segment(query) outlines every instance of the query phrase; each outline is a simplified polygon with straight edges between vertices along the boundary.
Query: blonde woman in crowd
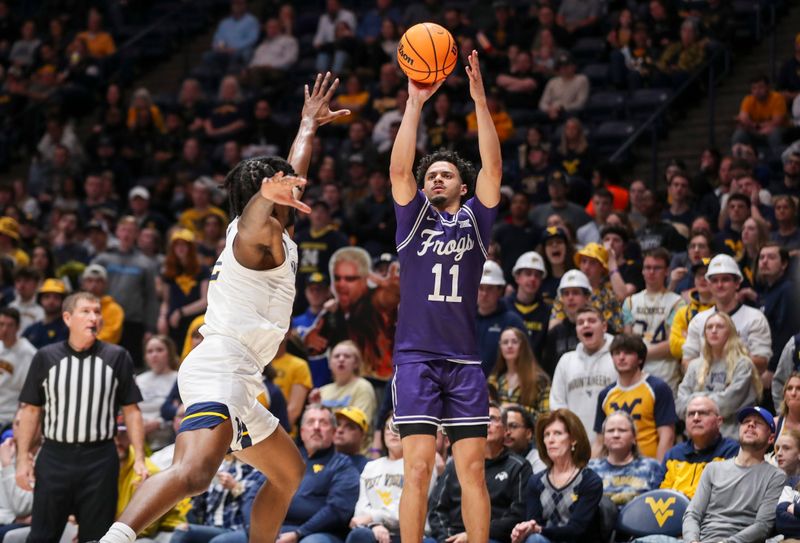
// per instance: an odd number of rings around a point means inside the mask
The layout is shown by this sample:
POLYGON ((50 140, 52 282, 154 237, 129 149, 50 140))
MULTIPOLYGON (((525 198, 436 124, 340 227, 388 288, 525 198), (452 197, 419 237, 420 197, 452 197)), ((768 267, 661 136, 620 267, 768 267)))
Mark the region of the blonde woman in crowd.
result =
POLYGON ((762 388, 759 376, 745 346, 741 340, 729 315, 723 312, 717 312, 706 320, 704 331, 705 340, 701 355, 689 363, 687 371, 679 387, 676 402, 677 415, 681 418, 685 418, 688 401, 694 392, 707 391, 717 404, 724 420, 721 429, 722 436, 738 439, 738 424, 735 413, 742 407, 755 404, 761 398, 762 388))
POLYGON ((333 410, 348 406, 358 407, 363 411, 369 421, 373 420, 377 406, 376 394, 373 387, 365 378, 358 376, 362 363, 362 357, 360 351, 353 341, 346 340, 337 344, 333 349, 329 358, 329 365, 332 374, 333 382, 311 391, 309 397, 309 403, 319 403, 333 410))
POLYGON ((155 335, 148 340, 145 345, 145 362, 148 370, 136 377, 136 382, 142 393, 143 401, 139 403, 143 418, 146 437, 151 449, 156 450, 162 448, 174 440, 172 425, 161 417, 161 407, 167 399, 177 379, 178 359, 174 342, 167 335, 155 335))

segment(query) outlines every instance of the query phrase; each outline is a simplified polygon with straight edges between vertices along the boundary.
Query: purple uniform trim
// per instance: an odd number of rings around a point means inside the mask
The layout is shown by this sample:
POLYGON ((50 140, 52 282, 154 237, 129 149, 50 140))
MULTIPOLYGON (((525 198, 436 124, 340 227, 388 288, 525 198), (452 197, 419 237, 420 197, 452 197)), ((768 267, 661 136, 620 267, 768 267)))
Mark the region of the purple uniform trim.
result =
POLYGON ((392 395, 395 424, 421 423, 435 425, 451 426, 489 424, 489 404, 487 384, 480 365, 467 365, 444 360, 436 360, 427 362, 409 363, 396 366, 392 384, 392 395))
POLYGON ((405 206, 395 205, 397 220, 396 240, 400 267, 400 299, 393 360, 395 365, 436 360, 448 360, 464 364, 480 364, 476 333, 477 293, 497 208, 487 208, 475 197, 468 199, 454 215, 435 209, 422 192, 418 191, 414 199, 405 206))

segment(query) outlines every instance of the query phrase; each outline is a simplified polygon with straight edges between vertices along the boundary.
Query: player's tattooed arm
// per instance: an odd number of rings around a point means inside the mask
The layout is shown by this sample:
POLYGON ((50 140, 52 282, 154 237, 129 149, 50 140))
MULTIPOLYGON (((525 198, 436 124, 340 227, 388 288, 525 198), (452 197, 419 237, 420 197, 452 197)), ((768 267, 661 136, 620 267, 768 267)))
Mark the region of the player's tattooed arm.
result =
POLYGON ((474 101, 478 127, 478 139, 481 167, 477 177, 476 188, 476 195, 483 205, 492 208, 500 202, 500 188, 502 176, 502 162, 500 142, 493 122, 487 104, 477 51, 473 50, 468 59, 466 70, 469 79, 471 96, 474 101))
POLYGON ((333 78, 332 73, 328 72, 324 76, 320 72, 316 77, 313 87, 311 89, 306 83, 304 91, 304 104, 301 115, 300 127, 290 150, 287 160, 292 166, 298 176, 306 177, 312 154, 313 140, 317 129, 337 118, 351 114, 349 109, 331 110, 330 103, 339 85, 339 78, 333 78))

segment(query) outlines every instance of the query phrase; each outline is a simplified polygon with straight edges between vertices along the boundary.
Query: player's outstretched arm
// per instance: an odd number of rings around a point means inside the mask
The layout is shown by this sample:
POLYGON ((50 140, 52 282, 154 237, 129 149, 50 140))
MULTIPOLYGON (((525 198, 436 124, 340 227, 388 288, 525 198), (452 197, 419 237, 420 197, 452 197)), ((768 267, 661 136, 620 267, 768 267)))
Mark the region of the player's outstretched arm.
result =
POLYGON ((443 80, 432 86, 420 85, 409 79, 408 90, 409 95, 405 111, 392 150, 389 171, 393 198, 400 205, 406 205, 415 197, 417 186, 413 173, 413 169, 416 150, 417 131, 424 103, 442 86, 443 80))
POLYGON ((306 177, 312 154, 313 140, 318 128, 330 122, 339 117, 345 116, 351 113, 349 109, 343 109, 334 111, 330 110, 330 103, 339 85, 339 78, 333 78, 331 72, 324 74, 318 73, 313 86, 310 90, 306 83, 304 91, 304 104, 301 114, 300 127, 291 147, 287 159, 299 177, 306 177))
POLYGON ((476 195, 484 206, 491 208, 497 205, 500 200, 500 189, 502 177, 502 160, 500 142, 488 108, 477 51, 473 50, 468 59, 466 70, 469 80, 471 96, 474 102, 478 128, 478 140, 481 163, 481 168, 477 176, 476 189, 476 195))

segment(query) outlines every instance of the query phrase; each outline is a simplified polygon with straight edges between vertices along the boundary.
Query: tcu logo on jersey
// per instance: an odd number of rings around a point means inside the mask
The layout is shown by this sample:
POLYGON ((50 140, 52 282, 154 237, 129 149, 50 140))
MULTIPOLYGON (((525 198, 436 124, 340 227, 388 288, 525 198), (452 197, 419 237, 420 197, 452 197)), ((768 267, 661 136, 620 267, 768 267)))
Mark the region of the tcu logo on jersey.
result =
POLYGON ((444 232, 430 229, 425 229, 420 234, 423 240, 422 245, 417 254, 422 257, 427 253, 430 248, 432 252, 442 256, 447 256, 455 253, 454 261, 459 262, 466 252, 474 248, 475 242, 469 234, 456 240, 450 240, 445 243, 441 240, 435 238, 444 234, 444 232))

